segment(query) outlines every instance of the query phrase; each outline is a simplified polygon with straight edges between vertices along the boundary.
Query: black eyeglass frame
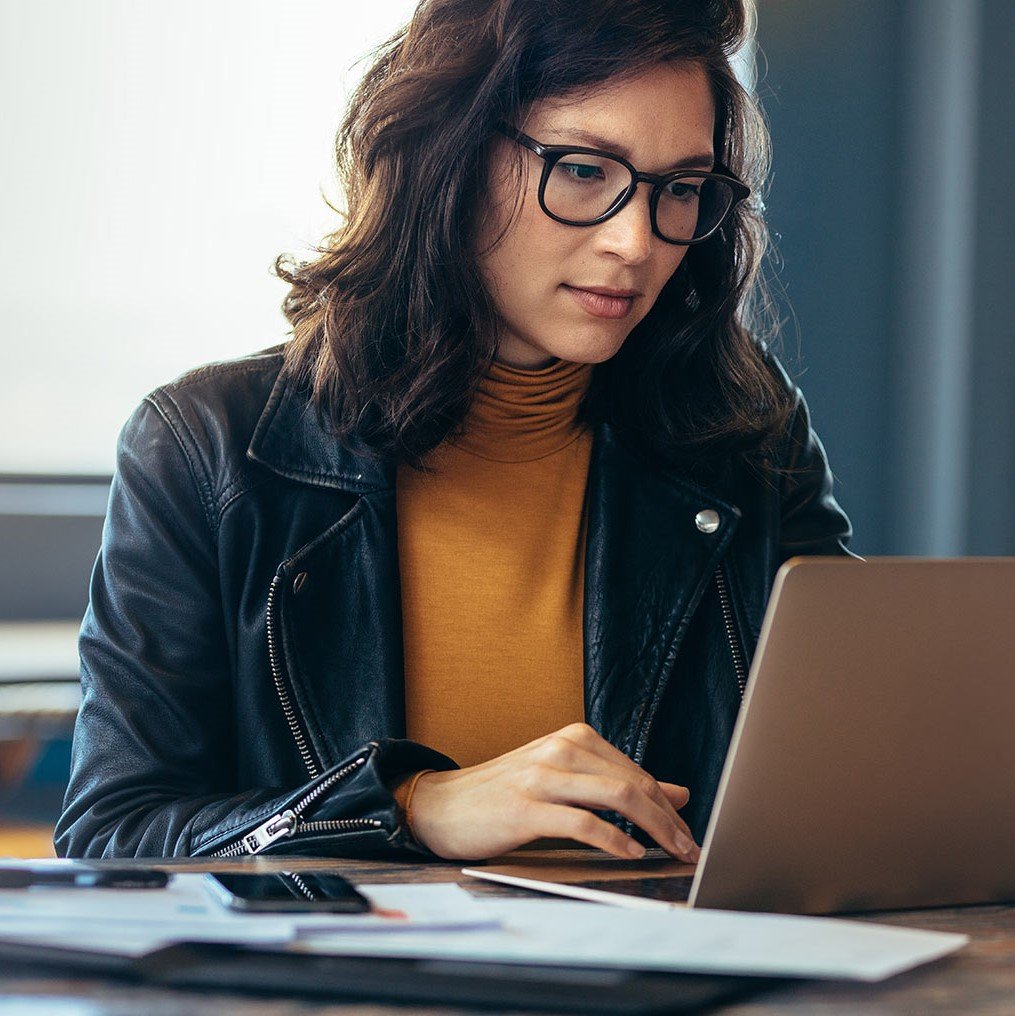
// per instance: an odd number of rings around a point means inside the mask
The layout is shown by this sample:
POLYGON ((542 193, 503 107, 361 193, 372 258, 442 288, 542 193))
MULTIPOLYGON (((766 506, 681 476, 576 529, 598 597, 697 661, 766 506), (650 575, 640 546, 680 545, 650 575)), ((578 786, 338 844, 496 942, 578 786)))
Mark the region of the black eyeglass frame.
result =
POLYGON ((679 170, 663 175, 640 172, 628 161, 618 154, 594 148, 569 145, 543 145, 528 135, 504 122, 496 124, 497 131, 531 151, 543 160, 544 164, 538 189, 538 198, 541 209, 550 218, 563 224, 575 226, 591 226, 604 222, 621 211, 634 195, 640 182, 652 184, 649 206, 651 227, 654 235, 665 242, 674 245, 689 246, 701 243, 711 238, 727 219, 736 206, 751 194, 751 189, 731 173, 719 171, 679 170), (559 160, 567 154, 586 154, 610 158, 626 167, 631 175, 631 184, 602 215, 588 221, 574 221, 556 215, 547 208, 545 201, 545 191, 551 172, 559 160), (657 207, 663 186, 683 178, 710 178, 722 181, 732 189, 733 197, 729 206, 712 229, 704 235, 688 240, 672 240, 662 234, 657 225, 657 207))

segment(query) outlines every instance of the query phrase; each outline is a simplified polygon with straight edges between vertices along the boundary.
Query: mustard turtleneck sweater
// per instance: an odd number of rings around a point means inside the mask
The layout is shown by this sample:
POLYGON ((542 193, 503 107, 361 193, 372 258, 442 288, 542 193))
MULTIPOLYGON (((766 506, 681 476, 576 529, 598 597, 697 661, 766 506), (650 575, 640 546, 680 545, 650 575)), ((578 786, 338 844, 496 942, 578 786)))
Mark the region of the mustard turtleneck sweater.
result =
POLYGON ((576 410, 591 381, 592 365, 556 360, 544 369, 526 370, 495 362, 481 383, 466 420, 464 437, 444 442, 426 458, 437 472, 429 476, 400 465, 396 487, 402 597, 407 737, 446 753, 464 768, 488 760, 584 716, 582 617, 586 523, 585 494, 592 434, 575 423, 576 410))

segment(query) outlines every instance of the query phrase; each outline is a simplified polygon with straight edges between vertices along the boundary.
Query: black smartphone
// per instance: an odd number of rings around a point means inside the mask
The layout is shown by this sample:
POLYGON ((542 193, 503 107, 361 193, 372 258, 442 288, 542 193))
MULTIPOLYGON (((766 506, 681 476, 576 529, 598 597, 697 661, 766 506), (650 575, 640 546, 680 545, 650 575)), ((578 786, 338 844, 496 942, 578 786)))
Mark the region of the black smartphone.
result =
POLYGON ((355 887, 340 875, 327 871, 283 872, 268 873, 215 873, 206 875, 206 882, 219 901, 231 909, 247 912, 327 912, 362 913, 371 911, 370 901, 357 891, 355 887))

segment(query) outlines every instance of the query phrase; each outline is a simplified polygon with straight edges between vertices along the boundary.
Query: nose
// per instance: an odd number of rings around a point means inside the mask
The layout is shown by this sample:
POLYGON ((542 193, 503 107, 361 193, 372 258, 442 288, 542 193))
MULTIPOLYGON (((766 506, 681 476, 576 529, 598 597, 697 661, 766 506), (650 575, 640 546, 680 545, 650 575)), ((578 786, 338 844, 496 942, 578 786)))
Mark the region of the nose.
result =
POLYGON ((615 253, 631 264, 644 262, 650 255, 653 237, 649 206, 651 187, 640 181, 635 192, 621 210, 598 226, 598 241, 601 249, 615 253))

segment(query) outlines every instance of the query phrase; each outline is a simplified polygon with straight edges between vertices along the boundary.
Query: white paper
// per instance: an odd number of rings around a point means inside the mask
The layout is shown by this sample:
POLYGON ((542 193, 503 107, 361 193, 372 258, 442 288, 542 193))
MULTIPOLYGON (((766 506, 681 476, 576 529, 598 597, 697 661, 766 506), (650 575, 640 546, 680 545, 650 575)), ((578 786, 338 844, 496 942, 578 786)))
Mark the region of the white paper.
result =
POLYGON ((700 910, 638 911, 592 904, 545 900, 495 899, 482 901, 487 912, 501 919, 502 929, 468 933, 447 932, 438 936, 422 931, 395 936, 318 935, 290 946, 297 950, 348 955, 417 957, 599 967, 624 967, 661 971, 789 976, 877 981, 951 953, 968 942, 968 936, 916 930, 837 919, 700 910))
POLYGON ((165 889, 126 889, 44 886, 13 890, 0 890, 0 938, 84 950, 106 952, 118 955, 137 956, 174 941, 220 941, 284 945, 296 935, 296 924, 291 915, 234 915, 214 901, 197 874, 174 875, 165 889))
POLYGON ((171 877, 169 885, 163 889, 146 889, 84 888, 53 886, 39 886, 23 889, 0 890, 0 923, 5 928, 12 922, 34 919, 59 919, 67 922, 124 921, 135 923, 165 922, 173 920, 235 923, 237 917, 244 920, 247 915, 237 915, 228 911, 216 902, 203 884, 203 876, 198 874, 179 874, 171 877))
MULTIPOLYGON (((365 930, 402 931, 458 931, 500 928, 500 920, 485 901, 478 900, 456 883, 392 883, 388 884, 357 884, 357 889, 370 900, 376 909, 392 914, 402 914, 401 920, 395 919, 378 920, 365 930)), ((364 930, 363 917, 349 916, 348 931, 364 930)), ((300 936, 319 933, 317 927, 301 924, 299 931, 300 936)), ((328 931, 322 921, 322 931, 328 931)))
POLYGON ((137 957, 176 942, 223 942, 250 945, 283 946, 292 940, 297 929, 286 925, 240 927, 210 923, 168 922, 164 924, 100 921, 83 931, 59 922, 37 920, 15 929, 0 925, 0 941, 13 941, 87 952, 100 952, 118 956, 137 957))

